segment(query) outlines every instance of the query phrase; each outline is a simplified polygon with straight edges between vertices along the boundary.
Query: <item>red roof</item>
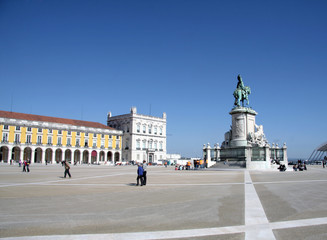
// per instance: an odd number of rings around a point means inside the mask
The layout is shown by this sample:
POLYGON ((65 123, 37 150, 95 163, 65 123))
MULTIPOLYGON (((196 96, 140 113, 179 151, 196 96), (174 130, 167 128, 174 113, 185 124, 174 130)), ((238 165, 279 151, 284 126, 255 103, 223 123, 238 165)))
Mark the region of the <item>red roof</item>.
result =
POLYGON ((48 122, 64 124, 67 124, 77 126, 82 126, 86 127, 99 128, 115 130, 114 129, 103 124, 96 122, 85 121, 79 120, 61 118, 36 115, 30 114, 2 111, 0 109, 0 117, 7 118, 17 119, 33 121, 48 122))

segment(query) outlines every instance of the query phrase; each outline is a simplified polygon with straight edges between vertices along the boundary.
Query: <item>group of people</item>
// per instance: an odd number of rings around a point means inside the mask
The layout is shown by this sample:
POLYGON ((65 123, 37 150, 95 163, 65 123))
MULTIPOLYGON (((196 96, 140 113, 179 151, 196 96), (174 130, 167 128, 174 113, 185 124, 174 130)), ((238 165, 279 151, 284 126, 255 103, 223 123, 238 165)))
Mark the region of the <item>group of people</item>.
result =
POLYGON ((189 161, 185 164, 187 165, 183 165, 177 164, 175 166, 175 170, 191 170, 191 162, 189 161))
POLYGON ((137 163, 138 168, 137 169, 137 179, 136 179, 137 181, 136 186, 141 186, 146 185, 147 181, 147 164, 145 160, 144 159, 143 164, 139 163, 137 163))
MULTIPOLYGON (((23 163, 23 172, 30 172, 29 166, 30 164, 30 160, 24 160, 23 163)), ((21 163, 20 164, 21 166, 21 163)))
POLYGON ((175 170, 192 170, 190 169, 196 170, 200 168, 207 168, 208 166, 208 161, 200 160, 194 160, 193 166, 192 168, 192 164, 191 161, 188 161, 185 165, 177 164, 175 166, 175 170))
POLYGON ((287 170, 286 166, 284 165, 286 164, 280 164, 280 166, 276 169, 280 169, 278 170, 282 172, 287 170))
POLYGON ((295 171, 299 170, 300 171, 307 170, 307 168, 305 162, 302 163, 301 159, 300 161, 299 159, 298 164, 294 164, 293 166, 293 170, 295 171))

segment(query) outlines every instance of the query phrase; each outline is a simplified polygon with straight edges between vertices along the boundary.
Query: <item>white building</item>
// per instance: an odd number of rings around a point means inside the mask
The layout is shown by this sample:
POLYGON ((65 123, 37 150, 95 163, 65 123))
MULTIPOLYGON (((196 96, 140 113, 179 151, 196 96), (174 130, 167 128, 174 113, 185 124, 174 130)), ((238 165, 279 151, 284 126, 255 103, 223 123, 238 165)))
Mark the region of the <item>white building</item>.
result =
POLYGON ((107 116, 107 125, 123 131, 122 161, 135 161, 140 162, 144 160, 150 163, 158 163, 159 160, 166 159, 166 113, 163 113, 162 118, 147 115, 137 114, 137 110, 136 107, 132 107, 130 113, 122 115, 114 116, 113 117, 110 111, 107 116))

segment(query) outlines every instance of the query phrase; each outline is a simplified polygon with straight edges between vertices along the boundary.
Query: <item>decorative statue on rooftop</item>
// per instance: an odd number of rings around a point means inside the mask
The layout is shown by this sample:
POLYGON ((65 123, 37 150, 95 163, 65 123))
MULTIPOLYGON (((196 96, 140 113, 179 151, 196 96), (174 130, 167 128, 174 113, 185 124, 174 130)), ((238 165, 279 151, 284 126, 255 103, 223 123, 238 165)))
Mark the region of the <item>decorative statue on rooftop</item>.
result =
POLYGON ((239 107, 241 106, 240 102, 242 102, 242 106, 244 107, 244 100, 248 101, 247 102, 247 105, 249 105, 249 101, 248 96, 251 92, 251 91, 250 87, 246 86, 244 86, 242 79, 242 78, 239 74, 237 78, 238 80, 238 82, 237 87, 233 94, 235 99, 234 105, 238 106, 239 107))

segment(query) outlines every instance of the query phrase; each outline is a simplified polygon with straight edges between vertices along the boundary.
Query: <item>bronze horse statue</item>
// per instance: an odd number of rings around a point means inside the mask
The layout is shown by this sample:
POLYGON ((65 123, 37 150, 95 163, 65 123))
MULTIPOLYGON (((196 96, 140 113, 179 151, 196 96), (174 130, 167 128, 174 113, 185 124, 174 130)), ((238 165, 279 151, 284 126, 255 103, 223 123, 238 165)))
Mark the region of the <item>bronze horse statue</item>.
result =
POLYGON ((244 107, 244 100, 248 101, 247 102, 247 105, 249 105, 249 102, 248 95, 251 94, 251 90, 250 87, 246 86, 244 87, 242 88, 244 89, 238 88, 236 89, 233 94, 235 99, 234 105, 239 106, 241 106, 240 102, 242 102, 242 106, 244 107))

